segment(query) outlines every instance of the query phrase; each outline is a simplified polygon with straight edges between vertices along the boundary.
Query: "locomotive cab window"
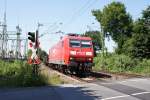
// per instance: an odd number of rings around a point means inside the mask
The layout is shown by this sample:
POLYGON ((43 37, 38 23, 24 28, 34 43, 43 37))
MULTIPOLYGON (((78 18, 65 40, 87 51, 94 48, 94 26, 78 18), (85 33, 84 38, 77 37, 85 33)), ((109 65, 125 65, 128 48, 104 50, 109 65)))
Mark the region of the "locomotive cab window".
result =
POLYGON ((72 40, 71 38, 70 43, 70 47, 80 47, 80 40, 72 40))
POLYGON ((81 47, 84 48, 91 48, 92 47, 91 42, 92 41, 88 41, 82 40, 81 43, 81 47))

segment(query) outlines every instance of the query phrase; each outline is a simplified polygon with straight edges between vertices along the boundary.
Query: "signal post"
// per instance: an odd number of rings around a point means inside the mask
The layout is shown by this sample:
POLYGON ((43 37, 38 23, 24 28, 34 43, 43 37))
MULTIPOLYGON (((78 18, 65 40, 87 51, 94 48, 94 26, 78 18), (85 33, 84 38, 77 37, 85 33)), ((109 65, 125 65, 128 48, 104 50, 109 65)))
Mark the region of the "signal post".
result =
POLYGON ((38 31, 34 32, 28 32, 28 34, 29 46, 32 52, 33 53, 29 56, 28 61, 28 63, 33 65, 33 73, 37 74, 38 72, 38 66, 41 62, 38 56, 39 41, 38 38, 38 31))

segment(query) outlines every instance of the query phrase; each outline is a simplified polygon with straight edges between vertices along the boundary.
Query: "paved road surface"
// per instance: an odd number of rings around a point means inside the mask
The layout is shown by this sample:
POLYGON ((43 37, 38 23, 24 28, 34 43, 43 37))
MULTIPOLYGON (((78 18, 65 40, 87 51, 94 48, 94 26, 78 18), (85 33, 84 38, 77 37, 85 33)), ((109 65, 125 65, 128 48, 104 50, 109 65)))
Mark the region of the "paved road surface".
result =
POLYGON ((69 84, 51 87, 52 86, 40 87, 23 88, 11 89, 0 89, 0 100, 150 100, 150 79, 148 78, 143 79, 139 78, 135 79, 130 79, 123 81, 112 82, 104 83, 98 81, 94 83, 83 84, 75 85, 69 84))

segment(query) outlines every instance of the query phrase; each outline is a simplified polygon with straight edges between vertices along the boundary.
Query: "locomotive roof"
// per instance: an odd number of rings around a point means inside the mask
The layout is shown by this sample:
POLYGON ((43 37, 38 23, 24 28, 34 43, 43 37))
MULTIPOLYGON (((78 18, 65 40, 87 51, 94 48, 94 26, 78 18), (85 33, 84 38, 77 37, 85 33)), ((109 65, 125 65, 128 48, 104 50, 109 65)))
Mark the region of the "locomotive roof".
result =
POLYGON ((90 37, 80 36, 81 35, 75 36, 69 36, 67 35, 62 38, 66 39, 65 38, 73 39, 86 40, 91 40, 91 38, 90 37))
POLYGON ((80 35, 76 36, 72 36, 67 35, 63 36, 61 40, 51 47, 52 48, 56 47, 58 43, 59 43, 63 40, 68 39, 72 39, 85 40, 93 40, 89 37, 81 36, 80 35))

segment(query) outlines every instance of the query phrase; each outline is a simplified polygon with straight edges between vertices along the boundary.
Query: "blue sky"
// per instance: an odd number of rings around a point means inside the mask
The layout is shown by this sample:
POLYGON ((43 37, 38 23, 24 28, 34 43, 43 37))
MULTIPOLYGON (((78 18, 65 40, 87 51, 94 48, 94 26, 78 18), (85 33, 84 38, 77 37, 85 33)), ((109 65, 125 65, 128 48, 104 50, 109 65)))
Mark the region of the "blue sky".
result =
MULTIPOLYGON (((141 15, 142 10, 144 10, 149 4, 150 6, 150 0, 7 0, 7 17, 8 30, 15 30, 15 26, 19 24, 21 27, 23 31, 23 36, 25 36, 28 31, 35 31, 38 22, 43 23, 41 24, 45 25, 40 28, 40 34, 46 33, 46 32, 50 33, 54 33, 60 30, 66 33, 70 32, 73 33, 83 33, 88 30, 97 30, 99 29, 99 25, 91 13, 91 10, 96 9, 100 9, 102 10, 104 6, 112 2, 113 1, 120 1, 124 3, 127 9, 127 13, 128 11, 132 16, 134 20, 140 17, 141 15), (91 23, 95 23, 94 25, 91 23), (90 26, 90 28, 88 27, 86 26, 90 26)), ((40 39, 41 41, 42 48, 48 51, 48 48, 58 41, 60 36, 60 33, 59 35, 55 34, 47 34, 40 39)), ((5 2, 6 0, 0 0, 0 20, 2 20, 5 6, 5 2)), ((110 51, 112 51, 114 44, 112 41, 106 41, 106 45, 110 51)))

